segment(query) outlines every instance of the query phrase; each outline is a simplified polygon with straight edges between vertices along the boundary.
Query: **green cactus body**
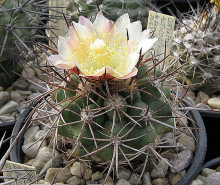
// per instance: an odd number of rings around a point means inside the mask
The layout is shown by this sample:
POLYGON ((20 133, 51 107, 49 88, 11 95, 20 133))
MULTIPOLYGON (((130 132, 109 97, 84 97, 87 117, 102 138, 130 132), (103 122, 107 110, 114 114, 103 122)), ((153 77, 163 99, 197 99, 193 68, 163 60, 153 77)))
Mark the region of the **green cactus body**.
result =
POLYGON ((6 0, 2 7, 1 6, 0 13, 1 18, 0 21, 0 30, 2 37, 1 35, 0 42, 0 51, 2 50, 3 44, 6 37, 6 41, 4 46, 2 55, 2 59, 9 59, 9 55, 10 57, 12 49, 14 54, 17 43, 21 48, 20 49, 25 48, 23 47, 25 46, 20 43, 19 38, 23 42, 29 46, 31 42, 31 38, 37 30, 32 28, 35 27, 40 23, 39 19, 40 15, 32 12, 36 12, 36 8, 33 4, 33 1, 32 3, 22 4, 22 2, 21 1, 18 5, 18 1, 10 0, 6 0))
POLYGON ((174 39, 175 43, 173 47, 173 53, 178 57, 182 55, 179 65, 183 65, 184 72, 184 76, 181 80, 185 80, 187 84, 191 84, 194 89, 198 90, 210 95, 214 93, 219 93, 220 91, 220 41, 220 25, 218 24, 219 20, 219 13, 214 6, 212 9, 206 9, 202 11, 198 11, 196 16, 190 17, 184 17, 182 21, 183 24, 180 23, 174 33, 174 39))
POLYGON ((107 82, 109 86, 104 85, 104 82, 84 84, 87 90, 82 90, 83 86, 82 81, 74 80, 78 85, 79 90, 73 93, 69 90, 72 89, 69 84, 76 84, 70 82, 77 77, 72 76, 69 80, 65 88, 58 89, 54 94, 53 99, 57 101, 63 110, 61 112, 61 118, 58 131, 60 135, 64 136, 72 140, 72 144, 80 143, 73 155, 88 158, 88 153, 91 153, 100 159, 104 162, 111 160, 114 155, 121 161, 126 161, 125 157, 130 158, 141 150, 143 154, 139 153, 136 159, 144 160, 144 153, 148 145, 155 142, 156 138, 171 130, 175 124, 172 118, 172 104, 170 90, 166 85, 164 80, 165 73, 159 69, 148 72, 146 77, 140 78, 148 69, 140 70, 136 78, 133 79, 132 85, 128 85, 130 80, 107 82), (157 88, 162 84, 161 88, 157 88))
POLYGON ((33 53, 33 43, 36 38, 40 35, 42 40, 43 36, 44 38, 42 30, 46 28, 45 23, 43 23, 43 20, 48 19, 47 15, 49 14, 45 12, 46 1, 39 1, 35 0, 31 1, 6 0, 5 0, 0 2, 0 31, 1 35, 0 40, 0 84, 7 88, 14 80, 18 76, 11 72, 12 71, 18 73, 21 71, 21 67, 20 63, 21 59, 25 60, 27 55, 26 54, 34 59, 36 57, 33 53), (21 58, 24 57, 25 59, 21 58))
POLYGON ((97 4, 105 16, 109 19, 114 21, 121 15, 125 13, 129 13, 129 15, 132 21, 135 21, 140 20, 142 23, 143 27, 146 27, 147 25, 148 11, 150 4, 143 0, 137 0, 133 1, 129 0, 93 0, 91 1, 82 0, 78 1, 71 1, 68 6, 67 10, 68 10, 72 20, 77 22, 79 13, 80 11, 80 15, 82 15, 89 18, 93 18, 94 19, 98 11, 97 4))

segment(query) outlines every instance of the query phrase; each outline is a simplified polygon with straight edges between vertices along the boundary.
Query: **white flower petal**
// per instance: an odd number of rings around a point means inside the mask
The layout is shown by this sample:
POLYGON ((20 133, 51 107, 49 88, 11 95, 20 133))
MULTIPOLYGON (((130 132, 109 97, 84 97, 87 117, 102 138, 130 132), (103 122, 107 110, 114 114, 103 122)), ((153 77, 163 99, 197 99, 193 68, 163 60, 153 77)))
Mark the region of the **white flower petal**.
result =
POLYGON ((144 39, 149 39, 150 37, 150 30, 148 29, 149 30, 145 30, 143 31, 139 40, 140 41, 144 39))
POLYGON ((126 74, 127 74, 131 72, 134 67, 135 67, 137 63, 139 58, 139 54, 137 53, 130 53, 127 58, 124 68, 125 75, 126 74))
POLYGON ((74 27, 79 38, 79 39, 83 40, 90 39, 92 37, 92 33, 89 29, 88 27, 87 29, 87 27, 73 21, 72 24, 73 22, 74 27))
POLYGON ((111 29, 113 25, 113 21, 108 20, 107 18, 103 16, 102 12, 98 12, 98 13, 95 20, 93 24, 93 28, 100 38, 102 38, 103 33, 107 33, 110 32, 111 29))
POLYGON ((70 48, 67 42, 67 39, 63 37, 59 36, 58 39, 58 52, 61 57, 65 60, 67 60, 72 57, 73 52, 71 48, 71 46, 70 48))
POLYGON ((134 40, 138 41, 140 39, 142 31, 142 26, 140 21, 136 21, 136 22, 131 23, 126 26, 126 27, 128 30, 129 40, 134 40))
POLYGON ((158 39, 156 38, 153 39, 144 39, 139 42, 138 47, 138 53, 142 48, 142 53, 141 54, 147 53, 145 52, 152 48, 155 43, 158 39))
POLYGON ((130 19, 128 14, 126 14, 128 13, 124 14, 117 19, 113 27, 111 32, 113 33, 117 33, 124 37, 128 36, 127 35, 127 32, 126 27, 129 23, 130 25, 130 19))
POLYGON ((67 32, 66 37, 71 37, 74 41, 78 43, 79 41, 79 39, 77 35, 76 31, 73 26, 70 26, 67 32))
POLYGON ((80 16, 79 19, 79 24, 80 24, 87 27, 92 33, 93 30, 93 25, 91 21, 83 16, 80 16))

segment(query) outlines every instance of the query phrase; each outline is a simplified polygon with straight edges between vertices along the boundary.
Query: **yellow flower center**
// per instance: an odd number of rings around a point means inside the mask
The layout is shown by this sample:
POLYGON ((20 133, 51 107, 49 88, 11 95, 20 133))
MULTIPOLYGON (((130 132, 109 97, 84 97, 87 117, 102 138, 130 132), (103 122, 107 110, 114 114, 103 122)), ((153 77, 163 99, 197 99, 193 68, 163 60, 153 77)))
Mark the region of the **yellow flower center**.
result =
POLYGON ((123 74, 125 64, 127 56, 127 38, 123 37, 118 34, 116 34, 112 35, 111 33, 108 34, 103 34, 101 38, 97 38, 97 36, 93 35, 91 39, 83 40, 85 41, 80 42, 77 51, 73 53, 78 63, 80 69, 83 74, 88 75, 92 75, 105 66, 109 66, 111 67, 121 74, 123 74))
POLYGON ((90 49, 96 51, 98 53, 99 52, 103 52, 104 50, 105 45, 106 45, 102 39, 96 39, 95 42, 90 44, 90 49))

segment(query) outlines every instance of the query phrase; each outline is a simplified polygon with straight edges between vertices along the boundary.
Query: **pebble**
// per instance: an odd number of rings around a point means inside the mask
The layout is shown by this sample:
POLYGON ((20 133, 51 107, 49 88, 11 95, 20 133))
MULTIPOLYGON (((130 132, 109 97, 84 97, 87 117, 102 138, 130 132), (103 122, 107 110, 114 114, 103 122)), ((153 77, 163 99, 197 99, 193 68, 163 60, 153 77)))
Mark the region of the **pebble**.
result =
POLYGON ((34 70, 29 67, 25 66, 25 67, 22 71, 21 73, 22 75, 25 79, 29 79, 35 76, 35 74, 34 70))
POLYGON ((119 181, 115 184, 118 185, 131 185, 128 181, 124 179, 122 179, 118 180, 119 181))
POLYGON ((38 174, 39 174, 41 170, 45 165, 45 163, 41 161, 37 160, 35 160, 32 164, 31 166, 35 167, 37 175, 38 174))
POLYGON ((36 159, 46 163, 52 158, 58 156, 59 154, 57 151, 45 146, 45 147, 40 148, 40 149, 36 157, 36 159))
MULTIPOLYGON (((80 177, 84 176, 86 168, 87 168, 86 165, 80 162, 77 162, 73 163, 73 164, 70 168, 71 174, 75 176, 80 177)), ((95 180, 97 180, 96 178, 95 180)))
POLYGON ((67 182, 68 179, 71 178, 72 175, 71 174, 69 169, 67 168, 49 168, 46 173, 45 180, 45 181, 50 182, 52 182, 56 174, 57 174, 56 178, 54 182, 65 182, 63 183, 67 182))
POLYGON ((156 165, 151 172, 151 176, 152 178, 156 178, 165 177, 168 172, 169 165, 163 160, 159 160, 161 161, 158 161, 156 165))
POLYGON ((201 103, 202 103, 206 104, 209 99, 209 96, 201 91, 199 91, 197 95, 199 98, 200 96, 201 103))
POLYGON ((152 185, 151 180, 150 174, 151 173, 147 172, 143 174, 143 185, 152 185))
MULTIPOLYGON (((26 144, 25 143, 22 147, 22 150, 28 157, 33 158, 34 158, 39 154, 38 151, 40 147, 44 147, 48 144, 47 143, 46 141, 41 142, 43 141, 40 141, 36 142, 30 142, 26 144)), ((43 160, 42 162, 44 162, 43 160)))
POLYGON ((208 105, 203 103, 199 103, 194 107, 207 110, 211 110, 212 108, 208 105))
POLYGON ((111 176, 108 176, 106 179, 106 175, 104 178, 100 179, 99 178, 99 183, 102 184, 106 181, 107 182, 112 182, 113 184, 113 180, 111 176))
POLYGON ((220 172, 215 172, 211 174, 206 178, 205 185, 220 185, 220 172))
POLYGON ((18 110, 18 103, 14 101, 10 101, 4 105, 0 108, 0 115, 11 113, 18 110))
POLYGON ((189 166, 193 158, 193 154, 192 151, 188 150, 184 151, 183 151, 173 156, 169 159, 170 164, 174 167, 172 169, 171 167, 171 172, 174 173, 179 173, 183 170, 189 166))
POLYGON ((201 98, 197 96, 195 100, 194 99, 195 103, 196 104, 201 103, 201 98))
POLYGON ((16 89, 25 90, 27 89, 29 84, 24 80, 20 79, 17 79, 12 86, 12 89, 16 89))
POLYGON ((35 140, 37 140, 44 137, 46 133, 47 132, 43 130, 39 130, 39 132, 38 130, 34 137, 35 140))
POLYGON ((185 178, 183 177, 186 173, 186 170, 184 170, 179 173, 172 173, 170 172, 168 177, 169 181, 170 184, 173 185, 177 184, 178 180, 179 182, 181 178, 185 178))
POLYGON ((61 156, 59 155, 55 156, 55 157, 50 159, 44 166, 39 173, 39 176, 44 175, 49 168, 59 168, 61 165, 62 160, 63 160, 61 156))
POLYGON ((68 185, 84 185, 85 183, 86 182, 82 179, 76 176, 74 176, 70 178, 67 180, 68 185))
POLYGON ((186 115, 180 111, 176 111, 175 114, 178 118, 177 121, 179 125, 185 127, 187 124, 188 126, 188 121, 186 115))
POLYGON ((195 181, 194 179, 190 185, 204 185, 204 183, 199 179, 195 179, 195 181))
POLYGON ((25 132, 24 137, 24 144, 28 144, 28 143, 36 141, 35 140, 35 136, 38 131, 40 131, 40 127, 38 126, 32 126, 25 132))
POLYGON ((21 95, 26 97, 27 96, 31 94, 33 92, 29 91, 17 90, 17 92, 21 94, 21 95))
POLYGON ((220 97, 212 97, 214 98, 210 98, 207 103, 212 107, 215 108, 220 109, 220 97))
POLYGON ((41 95, 41 93, 33 93, 29 95, 28 98, 29 99, 31 100, 41 95))
POLYGON ((15 117, 10 116, 0 115, 0 120, 3 122, 11 122, 15 121, 15 117))
POLYGON ((18 103, 22 100, 22 97, 20 93, 16 91, 11 91, 11 100, 12 100, 18 103))
POLYGON ((129 179, 131 175, 131 171, 127 169, 119 169, 118 173, 118 177, 116 178, 121 179, 129 180, 129 179))
POLYGON ((37 85, 33 84, 31 84, 28 88, 28 90, 34 93, 40 92, 41 93, 45 92, 45 90, 41 87, 37 85))
POLYGON ((216 169, 216 172, 220 172, 220 167, 219 165, 216 169))
POLYGON ((142 184, 142 181, 141 180, 139 181, 138 182, 139 178, 140 175, 136 174, 137 173, 132 173, 130 178, 129 181, 131 185, 135 185, 142 184))
POLYGON ((1 91, 0 94, 0 107, 1 107, 6 103, 9 101, 10 96, 9 92, 5 91, 1 91))
POLYGON ((200 179, 204 184, 206 180, 206 179, 207 178, 201 175, 199 175, 198 174, 197 179, 200 179))
POLYGON ((189 150, 193 152, 195 152, 196 146, 195 141, 193 137, 186 135, 188 134, 182 133, 181 132, 179 139, 178 138, 178 143, 182 144, 184 149, 185 150, 189 150))
POLYGON ((216 172, 217 171, 209 168, 204 168, 202 171, 201 175, 207 177, 211 174, 216 172))
POLYGON ((103 178, 103 174, 100 172, 96 172, 92 174, 91 180, 94 181, 98 180, 103 178))
POLYGON ((155 179, 152 181, 152 185, 168 185, 167 181, 166 180, 162 178, 157 178, 159 179, 155 179))
POLYGON ((83 174, 83 179, 86 180, 87 180, 91 179, 92 175, 92 169, 88 168, 85 170, 84 176, 83 174))

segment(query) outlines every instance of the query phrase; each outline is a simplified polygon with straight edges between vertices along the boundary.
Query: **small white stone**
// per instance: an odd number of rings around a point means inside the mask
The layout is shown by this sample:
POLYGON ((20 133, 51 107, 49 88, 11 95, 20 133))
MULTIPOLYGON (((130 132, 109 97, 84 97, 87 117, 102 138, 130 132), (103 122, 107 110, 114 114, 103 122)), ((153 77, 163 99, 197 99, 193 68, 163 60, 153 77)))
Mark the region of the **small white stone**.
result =
POLYGON ((206 168, 205 167, 202 171, 202 174, 201 175, 206 177, 210 175, 211 174, 216 172, 217 171, 212 169, 206 168))
POLYGON ((22 100, 22 98, 21 94, 16 91, 11 91, 11 100, 12 100, 18 103, 22 100))
POLYGON ((85 170, 84 176, 83 174, 83 179, 86 180, 87 180, 91 179, 92 175, 92 169, 88 168, 85 170))
POLYGON ((9 92, 5 91, 1 91, 0 94, 0 107, 1 107, 6 103, 9 101, 10 96, 9 92))
MULTIPOLYGON (((36 157, 36 159, 46 163, 52 158, 58 156, 59 154, 57 151, 45 146, 41 148, 40 149, 36 157)), ((40 142, 42 142, 41 140, 40 142)))
POLYGON ((131 185, 128 181, 124 179, 122 179, 118 180, 119 181, 115 184, 118 185, 131 185))
POLYGON ((43 141, 37 141, 39 142, 34 143, 36 142, 31 142, 26 144, 22 146, 22 150, 27 156, 31 158, 35 158, 37 155, 40 147, 43 147, 47 145, 47 142, 45 141, 41 142, 43 141))
POLYGON ((5 104, 5 105, 0 108, 0 115, 6 114, 14 112, 18 110, 18 103, 14 101, 9 101, 9 102, 5 104))
POLYGON ((70 169, 72 175, 79 177, 80 177, 84 176, 86 168, 87 168, 85 164, 79 162, 75 162, 75 164, 74 162, 70 169))
POLYGON ((41 138, 42 140, 45 135, 47 133, 43 130, 39 130, 35 135, 35 140, 37 140, 41 138))
POLYGON ((213 97, 215 98, 210 98, 207 103, 212 107, 219 109, 220 109, 220 97, 213 97))
POLYGON ((129 179, 131 175, 131 171, 127 169, 119 169, 118 173, 118 177, 116 178, 121 179, 129 180, 129 179))
POLYGON ((35 141, 35 137, 36 133, 40 130, 40 127, 38 126, 32 126, 25 132, 24 137, 24 144, 26 144, 30 142, 34 142, 35 141))
POLYGON ((194 179, 190 185, 204 185, 204 183, 199 179, 195 179, 195 181, 194 179))
POLYGON ((200 97, 201 103, 202 103, 206 104, 209 99, 209 96, 206 94, 200 91, 199 91, 197 95, 198 96, 200 97))
POLYGON ((178 143, 181 143, 183 145, 184 149, 185 150, 189 150, 193 152, 195 151, 196 147, 195 141, 193 137, 189 136, 184 133, 181 133, 179 139, 178 138, 178 143))
POLYGON ((103 178, 103 174, 100 172, 96 172, 92 174, 92 176, 91 180, 94 181, 98 180, 103 178))
POLYGON ((69 178, 71 178, 72 175, 71 174, 69 169, 67 168, 49 168, 46 173, 45 180, 45 181, 49 182, 53 182, 52 181, 54 178, 57 173, 57 175, 55 181, 56 183, 67 182, 69 178))

